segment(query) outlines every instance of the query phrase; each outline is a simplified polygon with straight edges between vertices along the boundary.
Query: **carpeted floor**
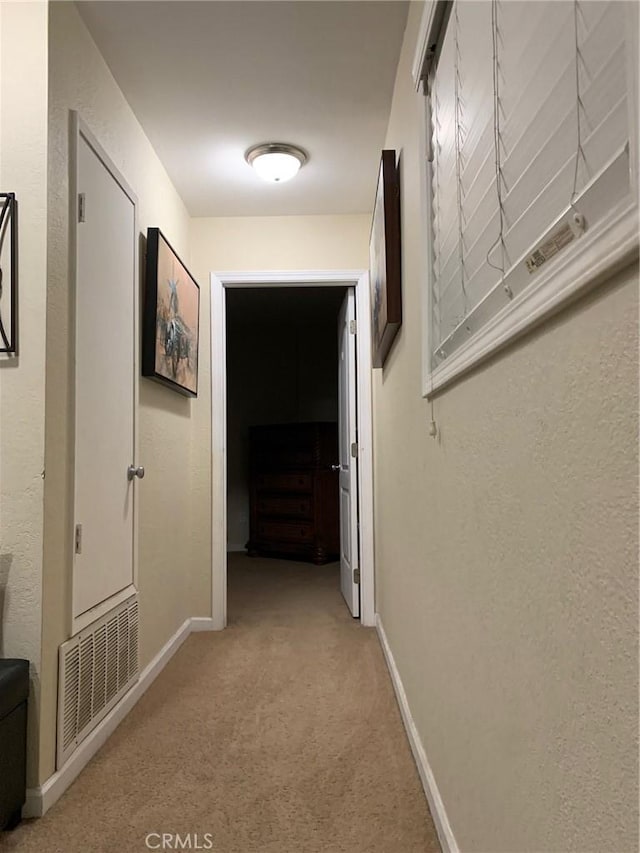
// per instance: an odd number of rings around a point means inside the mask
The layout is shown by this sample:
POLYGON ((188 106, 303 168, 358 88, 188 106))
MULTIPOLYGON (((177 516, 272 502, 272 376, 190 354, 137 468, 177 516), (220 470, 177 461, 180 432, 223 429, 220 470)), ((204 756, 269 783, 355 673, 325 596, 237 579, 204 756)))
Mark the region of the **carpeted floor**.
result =
MULTIPOLYGON (((229 629, 220 633, 202 633, 191 636, 74 784, 42 820, 24 822, 12 833, 0 833, 0 850, 27 853, 144 853, 149 849, 163 849, 155 833, 191 834, 189 844, 221 853, 420 853, 440 851, 375 631, 361 628, 348 612, 340 596, 337 565, 323 566, 231 555, 229 567, 229 629)), ((167 839, 164 849, 179 849, 177 839, 167 839)))

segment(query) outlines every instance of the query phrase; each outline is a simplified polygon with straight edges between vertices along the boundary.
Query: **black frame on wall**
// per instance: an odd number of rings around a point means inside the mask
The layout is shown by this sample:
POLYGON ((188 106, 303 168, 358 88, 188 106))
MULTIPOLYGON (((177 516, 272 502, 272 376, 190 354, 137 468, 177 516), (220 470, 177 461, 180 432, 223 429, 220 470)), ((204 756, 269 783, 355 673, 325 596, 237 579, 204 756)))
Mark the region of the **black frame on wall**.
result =
MULTIPOLYGON (((159 228, 151 227, 147 232, 145 299, 142 322, 142 376, 152 379, 185 396, 197 398, 199 334, 200 287, 162 232, 159 228), (191 344, 189 352, 195 352, 195 376, 191 387, 181 383, 160 370, 157 362, 156 341, 158 332, 159 312, 159 254, 163 245, 174 266, 180 272, 183 285, 191 289, 197 301, 195 330, 191 330, 195 339, 191 344)), ((181 317, 175 317, 172 322, 181 322, 181 317)), ((176 341, 173 346, 181 346, 180 341, 176 341)), ((177 286, 178 279, 171 283, 177 286)))
POLYGON ((400 180, 395 149, 384 149, 381 154, 369 248, 370 252, 370 278, 372 317, 372 367, 382 368, 402 323, 402 300, 400 180))
POLYGON ((18 252, 17 229, 17 202, 15 193, 0 193, 0 354, 8 354, 13 355, 17 353, 18 312, 18 252), (6 304, 5 259, 8 255, 9 273, 9 309, 8 332, 4 310, 6 304))

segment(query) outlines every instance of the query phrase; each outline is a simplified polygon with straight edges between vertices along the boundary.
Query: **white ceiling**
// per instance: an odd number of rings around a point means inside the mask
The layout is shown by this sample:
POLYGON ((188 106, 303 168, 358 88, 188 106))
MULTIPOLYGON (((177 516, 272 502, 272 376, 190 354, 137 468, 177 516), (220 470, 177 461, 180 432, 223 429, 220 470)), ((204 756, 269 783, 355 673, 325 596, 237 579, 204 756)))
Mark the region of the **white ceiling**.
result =
POLYGON ((372 210, 380 152, 384 142, 396 70, 408 9, 404 1, 291 0, 287 2, 238 0, 108 2, 78 2, 80 13, 192 216, 228 216, 368 213, 372 210), (311 158, 292 182, 268 185, 244 162, 244 153, 252 144, 282 140, 305 148, 311 158))

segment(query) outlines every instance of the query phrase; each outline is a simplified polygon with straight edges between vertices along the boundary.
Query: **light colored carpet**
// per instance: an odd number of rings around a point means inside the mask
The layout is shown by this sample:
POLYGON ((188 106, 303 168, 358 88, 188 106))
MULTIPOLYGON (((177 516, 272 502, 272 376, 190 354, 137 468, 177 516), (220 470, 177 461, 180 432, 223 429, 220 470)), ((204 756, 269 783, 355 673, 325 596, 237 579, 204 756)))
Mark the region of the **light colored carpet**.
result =
POLYGON ((229 628, 223 632, 192 635, 74 784, 42 820, 23 822, 14 832, 0 834, 0 850, 27 853, 145 853, 148 832, 193 834, 203 846, 209 832, 215 853, 428 853, 440 851, 375 631, 361 628, 348 612, 339 593, 337 565, 322 566, 231 555, 229 571, 229 628))

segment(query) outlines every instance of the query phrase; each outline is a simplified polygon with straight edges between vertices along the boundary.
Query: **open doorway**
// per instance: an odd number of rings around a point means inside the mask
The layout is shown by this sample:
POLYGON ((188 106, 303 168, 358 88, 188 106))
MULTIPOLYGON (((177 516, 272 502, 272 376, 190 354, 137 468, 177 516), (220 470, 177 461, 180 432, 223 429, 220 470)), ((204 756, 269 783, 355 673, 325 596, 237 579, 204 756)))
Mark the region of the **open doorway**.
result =
POLYGON ((227 377, 227 551, 253 554, 284 554, 321 564, 338 558, 337 470, 331 468, 338 463, 338 355, 337 320, 347 288, 248 288, 229 291, 226 299, 227 377), (336 512, 332 503, 325 517, 314 519, 311 493, 316 481, 321 498, 326 488, 336 494, 336 512))
MULTIPOLYGON (((228 290, 226 300, 227 386, 227 568, 230 617, 252 607, 251 593, 266 598, 276 584, 281 607, 296 585, 303 595, 318 585, 339 587, 341 557, 347 570, 353 562, 351 551, 357 549, 357 525, 353 538, 349 522, 350 504, 342 504, 339 422, 350 414, 339 400, 339 386, 349 384, 340 381, 339 333, 338 322, 343 304, 349 301, 349 287, 280 288, 274 287, 228 290)), ((346 601, 353 616, 359 616, 359 587, 350 580, 346 601)), ((347 455, 345 477, 349 483, 350 463, 358 464, 347 455)))
MULTIPOLYGON (((303 559, 320 564, 339 558, 342 566, 341 587, 349 608, 366 625, 374 625, 370 342, 368 277, 363 272, 212 274, 212 487, 213 491, 212 606, 216 628, 226 626, 227 554, 243 553, 290 555, 297 559, 303 547, 303 559), (294 535, 290 510, 305 514, 309 523, 309 508, 300 503, 277 507, 271 524, 252 525, 252 444, 276 441, 290 449, 308 440, 311 433, 325 447, 321 461, 322 479, 333 480, 337 536, 323 530, 318 540, 308 526, 298 524, 299 542, 294 535), (341 356, 338 318, 349 333, 354 367, 346 400, 352 415, 351 432, 339 439, 339 365, 341 356), (346 515, 339 498, 350 475, 355 512, 346 515), (343 561, 344 542, 350 543, 352 559, 343 561), (345 445, 354 465, 345 464, 345 445), (351 314, 339 312, 349 303, 351 314)), ((271 514, 279 496, 269 480, 268 499, 261 508, 271 514)), ((310 483, 301 479, 300 488, 308 489, 310 483)), ((290 492, 279 497, 288 501, 293 497, 290 492)))

